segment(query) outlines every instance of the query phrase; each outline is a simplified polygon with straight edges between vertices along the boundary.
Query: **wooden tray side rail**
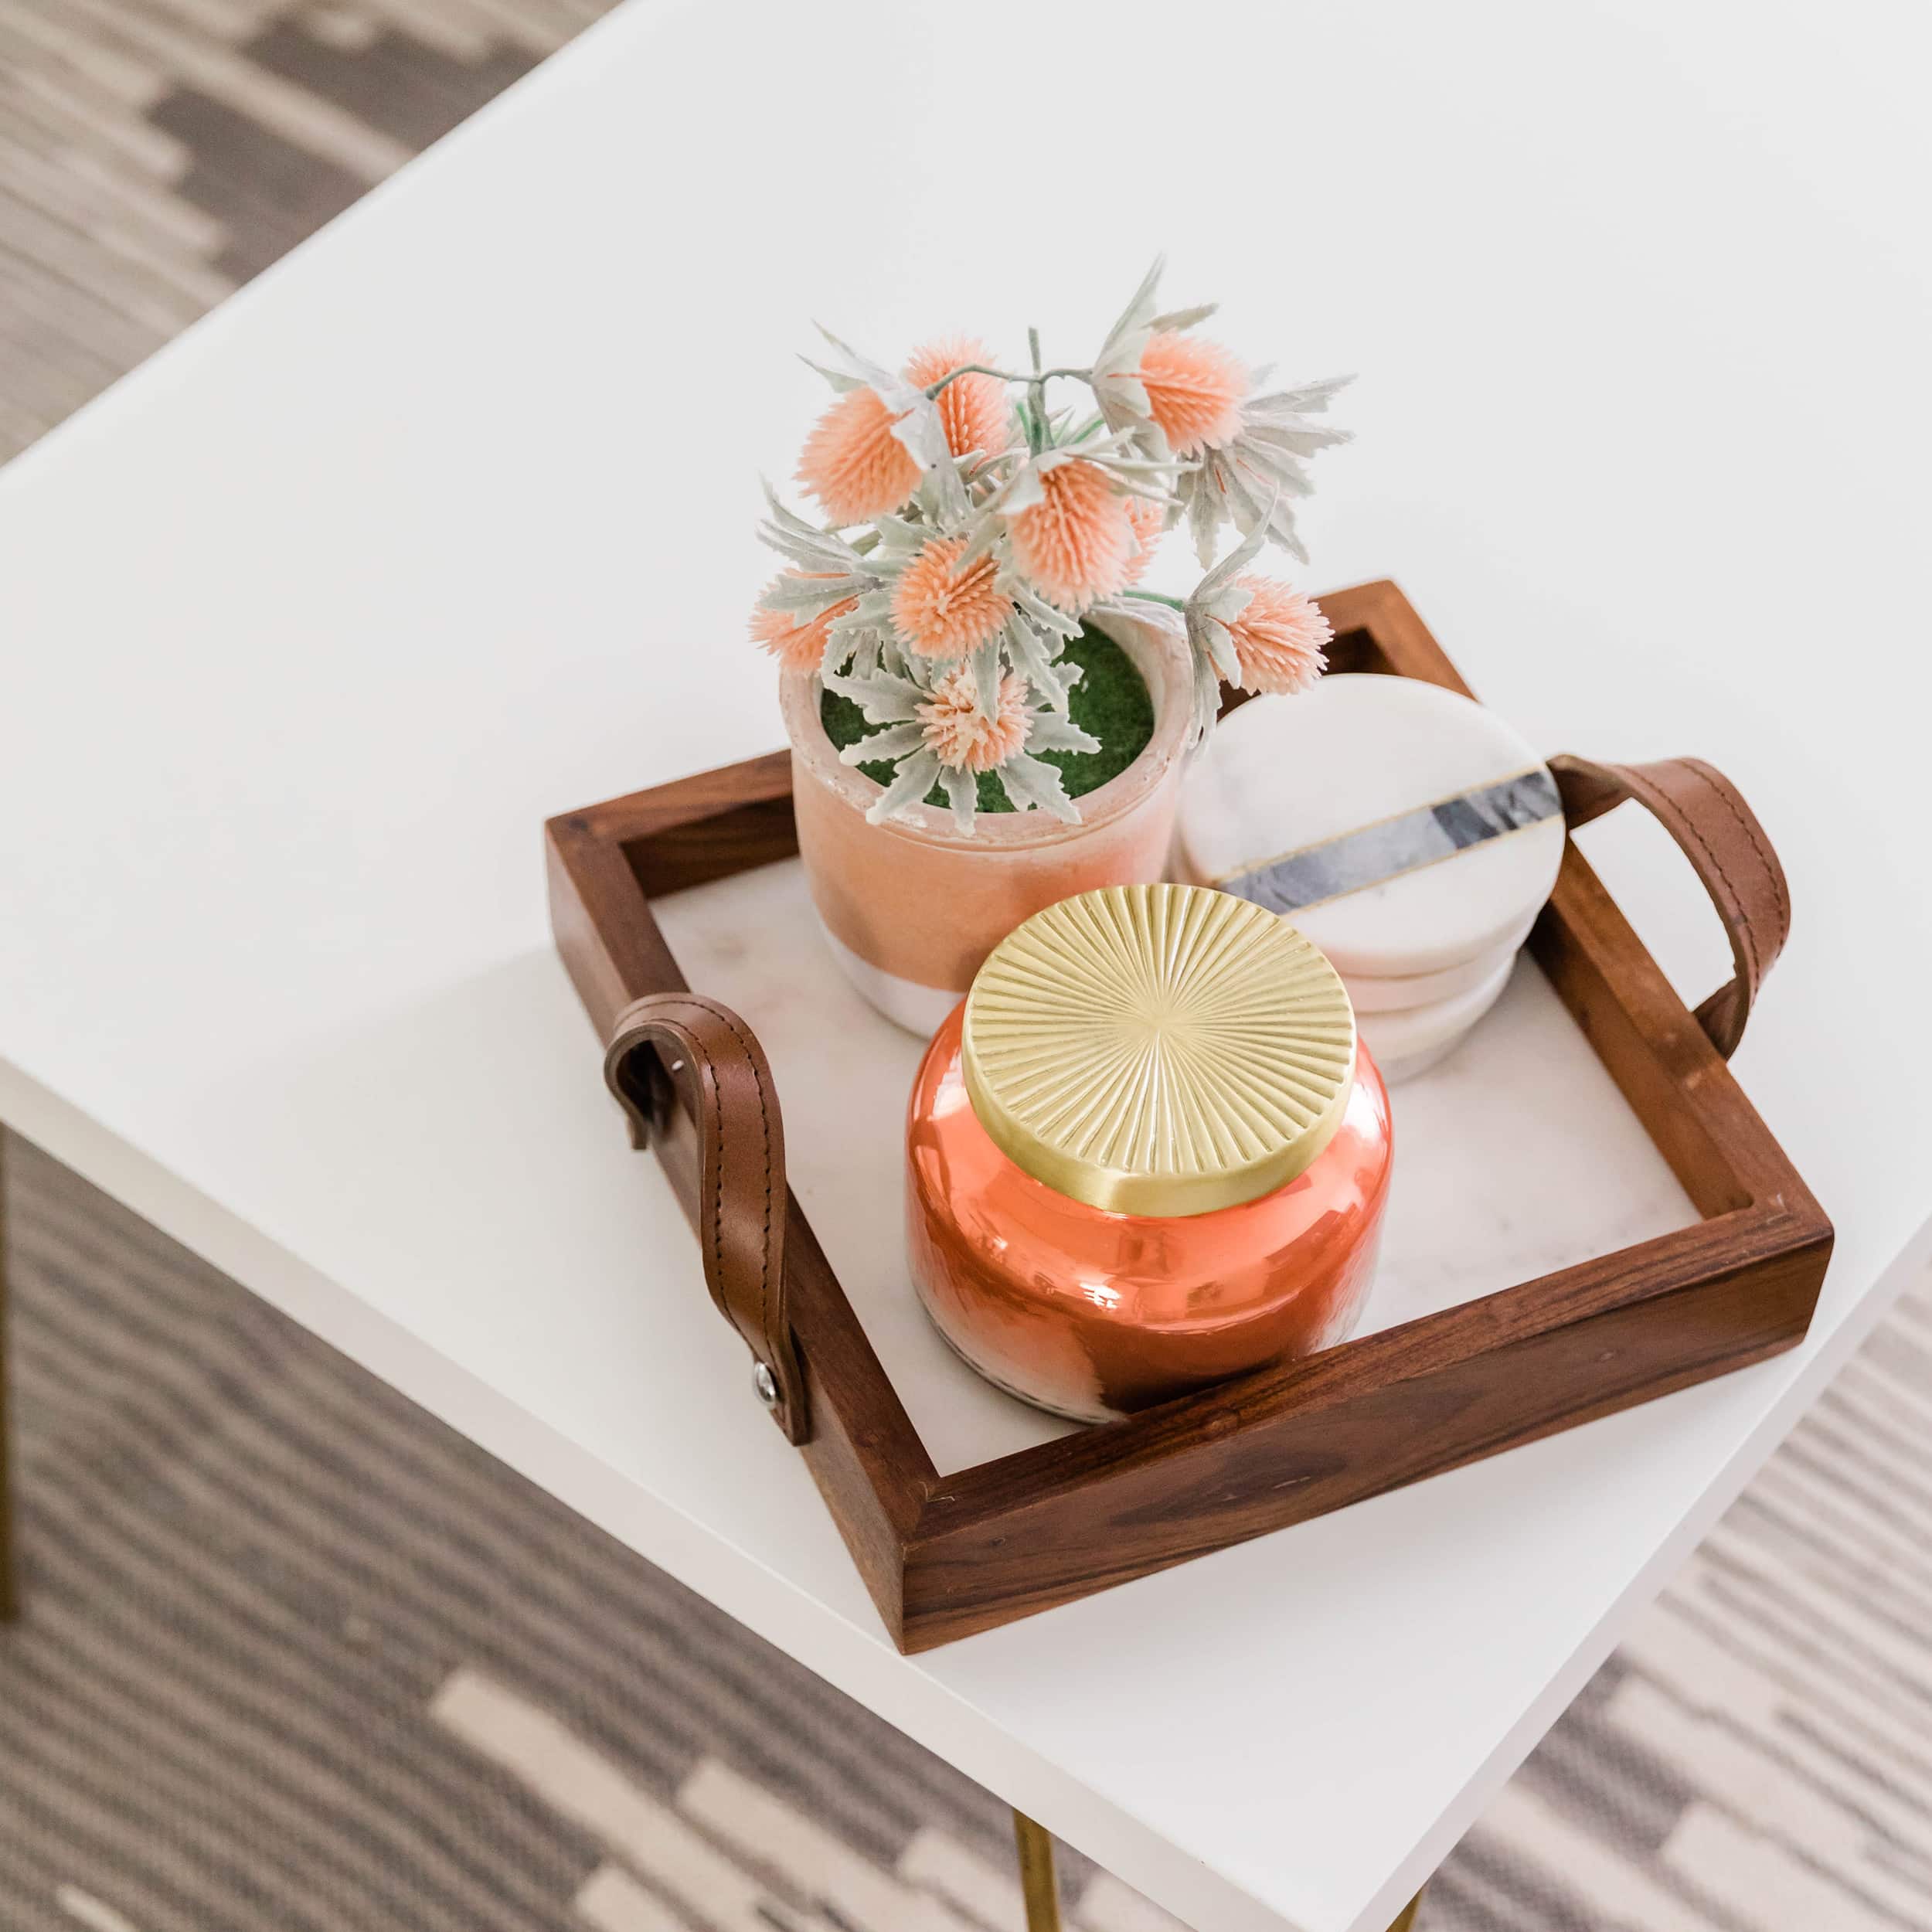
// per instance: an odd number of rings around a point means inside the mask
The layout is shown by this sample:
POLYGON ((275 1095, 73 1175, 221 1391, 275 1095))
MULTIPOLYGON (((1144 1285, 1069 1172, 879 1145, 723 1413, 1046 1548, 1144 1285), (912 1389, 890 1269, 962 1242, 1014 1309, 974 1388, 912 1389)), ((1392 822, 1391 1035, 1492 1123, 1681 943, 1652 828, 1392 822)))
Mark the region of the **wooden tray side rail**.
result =
MULTIPOLYGON (((652 993, 689 991, 650 912, 645 892, 675 890, 791 855, 798 849, 790 809, 790 757, 781 753, 553 820, 546 825, 546 861, 553 930, 569 971, 601 1040, 631 1002, 652 993)), ((795 1336, 811 1336, 810 1349, 801 1349, 811 1429, 802 1452, 889 1629, 900 1628, 903 1550, 916 1531, 937 1474, 795 1198, 787 1188, 784 1266, 795 1336)), ((699 1225, 700 1160, 690 1119, 667 1078, 654 1080, 651 1145, 693 1229, 699 1225)))
MULTIPOLYGON (((811 1402, 811 1433, 802 1449, 895 1641, 906 1651, 927 1648, 1311 1517, 1768 1357, 1804 1335, 1831 1250, 1831 1225, 1730 1074, 1706 1026, 1685 1009, 1573 842, 1529 948, 1700 1213, 1696 1226, 1107 1425, 940 1478, 794 1199, 790 1201, 784 1275, 811 1402)), ((650 912, 648 898, 793 855, 788 755, 781 753, 563 816, 546 828, 553 920, 559 947, 601 1039, 632 1000, 686 988, 650 912)), ((1467 692, 1454 667, 1395 586, 1385 582, 1328 596, 1335 668, 1414 677, 1467 692)), ((668 1079, 653 1082, 655 1148, 694 1226, 699 1210, 698 1151, 668 1079)))

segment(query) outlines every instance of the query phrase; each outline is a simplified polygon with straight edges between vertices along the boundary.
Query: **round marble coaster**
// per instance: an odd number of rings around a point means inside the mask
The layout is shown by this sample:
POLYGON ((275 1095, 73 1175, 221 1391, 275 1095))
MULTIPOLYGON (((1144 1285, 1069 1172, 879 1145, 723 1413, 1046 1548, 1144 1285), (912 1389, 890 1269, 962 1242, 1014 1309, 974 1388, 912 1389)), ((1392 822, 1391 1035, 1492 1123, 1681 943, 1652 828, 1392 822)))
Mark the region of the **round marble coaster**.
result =
POLYGON ((1494 1004, 1508 981, 1515 957, 1513 950, 1477 985, 1451 998, 1406 1009, 1378 1012, 1358 1011, 1358 1027, 1379 1066, 1404 1065, 1437 1047, 1461 1039, 1494 1004))
POLYGON ((1519 951, 1534 920, 1528 921, 1501 947, 1481 954, 1469 961, 1434 972, 1400 977, 1379 977, 1358 974, 1347 977, 1345 982, 1357 1013, 1398 1012, 1452 998, 1478 987, 1519 951))
POLYGON ((1264 697, 1245 705, 1218 727, 1189 774, 1180 806, 1176 851, 1186 876, 1269 906, 1293 921, 1347 977, 1408 978, 1456 967, 1508 947, 1553 889, 1563 850, 1565 828, 1553 779, 1526 740, 1502 718, 1458 694, 1416 680, 1379 675, 1335 675, 1298 697, 1264 697))
POLYGON ((1409 1060, 1386 1063, 1379 1060, 1376 1062, 1386 1086, 1393 1089, 1423 1074, 1449 1056, 1462 1043, 1467 1034, 1457 1036, 1409 1060))

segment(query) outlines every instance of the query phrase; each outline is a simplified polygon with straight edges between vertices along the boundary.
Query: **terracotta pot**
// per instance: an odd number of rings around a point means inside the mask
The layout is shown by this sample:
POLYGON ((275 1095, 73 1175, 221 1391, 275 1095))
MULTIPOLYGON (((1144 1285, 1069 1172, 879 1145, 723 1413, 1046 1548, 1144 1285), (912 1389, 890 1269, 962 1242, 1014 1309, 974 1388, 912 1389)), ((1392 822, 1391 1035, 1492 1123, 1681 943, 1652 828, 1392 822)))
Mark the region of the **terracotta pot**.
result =
POLYGON ((961 836, 947 810, 921 805, 884 825, 869 825, 864 814, 879 794, 875 781, 842 763, 821 725, 819 682, 812 672, 787 672, 782 682, 782 706, 792 749, 794 806, 799 842, 815 908, 833 952, 852 983, 876 1009, 910 1031, 930 1036, 964 995, 982 961, 1008 933, 1034 913, 1067 896, 1104 886, 1154 882, 1165 875, 1192 704, 1192 665, 1177 616, 1149 604, 1147 617, 1094 620, 1141 669, 1152 699, 1155 721, 1150 743, 1130 769, 1077 801, 1081 822, 1068 825, 1042 811, 979 815, 971 836, 961 836))

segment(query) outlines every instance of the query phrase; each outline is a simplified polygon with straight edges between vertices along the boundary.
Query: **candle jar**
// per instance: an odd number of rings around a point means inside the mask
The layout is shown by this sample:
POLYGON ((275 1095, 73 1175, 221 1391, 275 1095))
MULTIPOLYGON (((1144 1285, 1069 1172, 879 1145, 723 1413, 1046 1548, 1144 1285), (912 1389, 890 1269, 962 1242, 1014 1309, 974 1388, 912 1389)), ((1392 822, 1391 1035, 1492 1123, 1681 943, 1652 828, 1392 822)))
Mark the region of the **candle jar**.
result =
POLYGON ((907 1219, 910 1271, 923 1305, 947 1341, 978 1372, 1029 1403, 1083 1421, 1111 1420, 1279 1359, 1304 1355, 1345 1338, 1366 1299, 1389 1182, 1392 1143, 1387 1091, 1357 1039, 1349 997, 1324 954, 1271 911, 1205 887, 1158 884, 1110 888, 1066 899, 1030 918, 995 949, 925 1053, 908 1106, 907 1219))

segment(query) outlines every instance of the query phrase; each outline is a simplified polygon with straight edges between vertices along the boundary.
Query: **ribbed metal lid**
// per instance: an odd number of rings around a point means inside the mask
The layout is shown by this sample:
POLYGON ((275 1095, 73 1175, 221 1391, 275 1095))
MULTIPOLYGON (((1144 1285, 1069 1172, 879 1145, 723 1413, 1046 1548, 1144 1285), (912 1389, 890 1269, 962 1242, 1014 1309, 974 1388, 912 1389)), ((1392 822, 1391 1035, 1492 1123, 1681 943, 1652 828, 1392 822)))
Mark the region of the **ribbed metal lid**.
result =
POLYGON ((1208 887, 1155 885, 1106 888, 1064 900, 1029 919, 995 949, 979 970, 967 1000, 962 1053, 965 1087, 977 1117, 998 1145, 1029 1175, 1070 1197, 1122 1214, 1169 1216, 1199 1214, 1260 1197, 1293 1180, 1313 1162, 1339 1125, 1353 1080, 1356 1032, 1349 995, 1324 954, 1273 912, 1208 887))

